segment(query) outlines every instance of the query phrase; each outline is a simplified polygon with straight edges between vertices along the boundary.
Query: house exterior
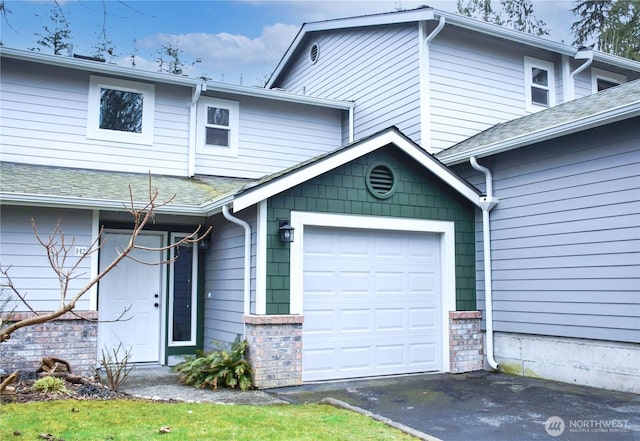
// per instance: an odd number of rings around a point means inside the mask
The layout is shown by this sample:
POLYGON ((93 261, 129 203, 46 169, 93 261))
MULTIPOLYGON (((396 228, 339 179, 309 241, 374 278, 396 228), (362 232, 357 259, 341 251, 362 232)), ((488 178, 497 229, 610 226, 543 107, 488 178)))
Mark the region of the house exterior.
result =
MULTIPOLYGON (((616 208, 626 207, 618 216, 606 203, 592 209, 582 193, 588 187, 563 190, 559 181, 546 182, 541 176, 537 188, 520 175, 534 170, 542 176, 554 170, 558 176, 574 176, 574 170, 599 160, 588 156, 587 149, 576 146, 573 159, 552 158, 558 147, 547 147, 546 165, 536 163, 539 144, 551 136, 563 140, 553 126, 568 128, 582 119, 583 106, 591 106, 585 111, 602 126, 613 127, 614 120, 599 115, 597 106, 601 105, 616 113, 616 99, 607 102, 573 101, 613 86, 638 79, 640 63, 595 51, 583 50, 429 8, 305 24, 273 73, 267 86, 321 97, 354 101, 354 137, 365 135, 390 122, 478 188, 486 192, 484 173, 470 165, 471 156, 492 167, 494 160, 509 176, 496 173, 495 192, 482 198, 483 210, 477 210, 476 235, 478 309, 484 312, 483 328, 490 334, 484 341, 487 367, 570 382, 638 392, 640 388, 637 329, 640 325, 638 310, 638 235, 637 170, 637 145, 627 144, 628 154, 634 158, 623 168, 602 169, 599 180, 631 186, 615 192, 616 208), (510 145, 513 127, 518 127, 530 147, 499 155, 479 153, 469 147, 489 134, 495 137, 489 144, 501 142, 510 145), (583 216, 590 210, 613 216, 627 226, 591 229, 583 216), (492 276, 498 298, 494 298, 495 317, 485 303, 485 261, 497 268, 492 276), (525 227, 544 231, 548 223, 528 224, 544 217, 558 229, 575 227, 575 234, 550 234, 543 243, 532 231, 520 231, 525 227), (500 195, 502 178, 514 196, 522 194, 518 215, 500 195), (571 204, 550 197, 549 205, 533 188, 564 195, 571 204), (483 243, 491 241, 505 247, 486 256, 483 243), (605 257, 599 246, 618 249, 605 257), (548 131, 538 130, 538 111, 548 131), (594 285, 592 271, 605 274, 594 285), (555 204, 558 211, 556 226, 550 206, 555 204), (620 264, 620 277, 608 271, 620 264), (483 230, 484 215, 494 220, 483 230), (584 239, 602 230, 600 239, 584 239), (517 237, 530 243, 514 245, 517 237)), ((602 152, 615 149, 608 143, 611 127, 580 136, 595 135, 602 152)), ((617 92, 632 101, 638 86, 636 82, 617 92)), ((623 127, 629 139, 639 138, 631 123, 623 127)), ((603 158, 617 157, 615 153, 601 153, 603 158)), ((635 117, 631 110, 623 119, 635 117)), ((599 223, 597 215, 590 222, 599 223)))
MULTIPOLYGON (((248 340, 255 385, 263 388, 312 381, 421 372, 461 372, 482 369, 485 355, 493 368, 494 355, 505 370, 554 378, 554 368, 533 366, 531 351, 504 352, 514 344, 565 339, 575 345, 604 341, 627 364, 611 383, 593 383, 593 376, 561 379, 626 390, 639 376, 629 368, 637 357, 637 323, 630 309, 623 326, 564 326, 562 319, 577 320, 581 309, 557 312, 542 302, 531 302, 559 320, 552 332, 535 334, 546 322, 532 322, 526 302, 516 303, 511 288, 495 283, 496 302, 486 302, 485 264, 496 259, 485 254, 486 233, 499 238, 497 217, 511 209, 500 174, 496 174, 495 197, 484 184, 484 174, 468 166, 471 156, 484 161, 532 154, 520 143, 500 149, 476 151, 476 140, 501 135, 500 128, 570 115, 566 128, 578 119, 586 96, 611 84, 632 81, 640 77, 640 63, 596 52, 584 53, 577 49, 428 8, 304 25, 264 90, 119 67, 97 62, 0 48, 1 57, 0 264, 12 266, 9 274, 37 312, 53 309, 59 300, 58 283, 34 237, 29 220, 34 218, 40 234, 50 235, 59 219, 66 237, 74 237, 68 258, 72 263, 104 230, 105 246, 81 262, 80 275, 72 281, 72 289, 80 288, 110 262, 127 238, 132 225, 126 203, 148 200, 150 184, 167 204, 158 208, 154 222, 140 237, 140 244, 150 249, 166 246, 198 228, 211 228, 210 236, 197 245, 170 252, 136 250, 135 260, 125 260, 84 297, 75 313, 51 324, 19 330, 2 347, 2 369, 31 368, 46 354, 69 359, 78 370, 90 371, 106 348, 131 347, 134 363, 175 364, 186 354, 212 349, 241 335, 248 340), (281 227, 293 227, 293 242, 280 237, 281 227), (141 265, 136 260, 159 263, 169 259, 170 265, 141 265), (124 311, 129 320, 118 321, 124 311)), ((617 303, 638 306, 630 278, 617 293, 617 303)), ((633 117, 631 112, 620 120, 602 119, 595 132, 608 150, 607 126, 633 117)), ((34 314, 21 305, 1 313, 5 322, 34 314)), ((608 291, 600 290, 584 303, 584 310, 605 305, 608 291)), ((638 211, 631 199, 619 218, 632 223, 638 211)), ((612 241, 633 248, 633 227, 612 241)), ((527 145, 548 142, 548 132, 532 133, 527 145)), ((507 247, 500 261, 515 261, 517 250, 507 247)), ((616 309, 597 317, 603 322, 625 314, 616 309)), ((632 265, 620 265, 621 280, 638 269, 632 265)), ((504 275, 508 279, 533 273, 523 268, 504 275)), ((634 142, 619 143, 633 157, 634 142)), ((555 283, 546 271, 540 285, 555 283)), ((632 195, 633 177, 623 179, 632 195)), ((635 81, 621 90, 637 90, 635 81)), ((519 167, 507 171, 518 177, 519 167)))

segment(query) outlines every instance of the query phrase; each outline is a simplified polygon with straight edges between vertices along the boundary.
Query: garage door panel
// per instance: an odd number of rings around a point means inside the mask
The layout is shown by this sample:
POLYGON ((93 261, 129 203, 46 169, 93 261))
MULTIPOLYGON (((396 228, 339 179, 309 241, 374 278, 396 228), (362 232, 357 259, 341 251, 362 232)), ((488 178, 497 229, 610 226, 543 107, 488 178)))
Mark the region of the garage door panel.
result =
POLYGON ((438 314, 438 310, 434 307, 429 308, 415 308, 409 311, 409 319, 407 323, 408 327, 413 330, 430 329, 436 329, 439 325, 438 314))
POLYGON ((421 294, 425 292, 425 291, 433 293, 433 291, 425 288, 434 287, 436 282, 436 276, 433 272, 427 273, 412 272, 407 274, 407 288, 409 292, 416 292, 421 294))
POLYGON ((370 365, 371 353, 371 347, 367 346, 356 346, 352 347, 342 348, 340 357, 341 361, 340 370, 361 370, 365 369, 370 365))
POLYGON ((385 292, 405 292, 405 285, 404 274, 401 272, 376 272, 372 275, 375 279, 375 288, 376 292, 380 293, 385 292))
POLYGON ((391 345, 377 346, 376 349, 377 360, 376 367, 385 368, 393 367, 400 368, 406 363, 404 355, 405 353, 405 345, 399 344, 391 345))
POLYGON ((325 310, 317 310, 309 317, 305 317, 305 321, 307 325, 305 332, 314 333, 334 333, 335 328, 334 319, 335 313, 334 309, 327 309, 325 310))
POLYGON ((436 365, 437 361, 434 355, 436 352, 436 344, 414 343, 409 345, 408 344, 409 350, 410 363, 416 365, 430 365, 428 364, 436 365))
POLYGON ((338 312, 340 315, 340 328, 338 332, 356 332, 360 331, 364 332, 368 332, 370 328, 371 318, 371 313, 369 309, 358 309, 344 310, 344 309, 338 312))
POLYGON ((405 309, 401 308, 389 308, 385 309, 375 309, 375 321, 376 319, 375 327, 379 330, 401 330, 405 327, 406 315, 405 309))
POLYGON ((304 230, 303 308, 305 319, 303 327, 303 380, 308 381, 440 370, 441 334, 439 272, 439 240, 436 234, 310 227, 304 230))

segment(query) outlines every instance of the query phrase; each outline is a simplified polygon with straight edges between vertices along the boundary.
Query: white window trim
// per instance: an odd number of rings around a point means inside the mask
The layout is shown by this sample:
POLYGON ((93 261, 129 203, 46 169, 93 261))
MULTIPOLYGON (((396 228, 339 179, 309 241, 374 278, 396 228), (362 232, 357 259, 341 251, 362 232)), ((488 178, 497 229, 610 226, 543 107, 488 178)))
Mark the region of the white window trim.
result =
MULTIPOLYGON (((173 260, 177 257, 176 254, 177 248, 175 247, 170 250, 169 286, 168 319, 168 347, 194 346, 196 342, 198 300, 197 292, 198 286, 198 243, 193 243, 192 250, 192 280, 191 321, 191 335, 189 341, 173 341, 173 312, 174 280, 174 264, 173 260)), ((172 233, 170 237, 171 243, 175 243, 184 238, 188 234, 182 233, 172 233)))
POLYGON ((627 78, 625 75, 613 73, 611 72, 596 68, 592 68, 591 73, 592 93, 597 93, 597 83, 598 79, 600 79, 620 84, 623 84, 627 82, 627 78))
POLYGON ((217 98, 209 97, 201 97, 198 104, 197 117, 197 151, 204 154, 234 157, 238 157, 239 121, 239 102, 217 98), (206 136, 207 108, 210 107, 224 108, 229 110, 229 147, 209 145, 205 144, 206 136))
POLYGON ((524 59, 525 86, 525 109, 530 112, 535 112, 555 106, 556 100, 555 71, 554 64, 550 62, 545 61, 525 56, 524 59), (533 84, 532 74, 531 69, 535 67, 547 70, 549 84, 547 89, 549 92, 549 105, 545 106, 532 102, 531 89, 532 86, 544 89, 542 86, 533 84))
POLYGON ((430 233, 436 233, 440 235, 440 252, 441 272, 440 276, 442 293, 441 304, 442 346, 441 371, 446 372, 450 371, 449 354, 449 323, 448 312, 456 310, 455 248, 455 231, 454 222, 417 219, 351 215, 291 211, 290 216, 290 225, 295 228, 295 240, 290 246, 290 314, 304 314, 303 306, 304 230, 306 226, 320 226, 342 228, 421 232, 430 233))
POLYGON ((91 75, 89 81, 88 104, 87 127, 87 138, 101 140, 127 143, 153 145, 154 119, 155 97, 155 86, 147 83, 142 83, 105 77, 95 76, 91 75), (140 93, 143 95, 143 104, 142 129, 141 133, 134 133, 111 130, 99 129, 100 103, 100 91, 102 87, 129 92, 140 93))

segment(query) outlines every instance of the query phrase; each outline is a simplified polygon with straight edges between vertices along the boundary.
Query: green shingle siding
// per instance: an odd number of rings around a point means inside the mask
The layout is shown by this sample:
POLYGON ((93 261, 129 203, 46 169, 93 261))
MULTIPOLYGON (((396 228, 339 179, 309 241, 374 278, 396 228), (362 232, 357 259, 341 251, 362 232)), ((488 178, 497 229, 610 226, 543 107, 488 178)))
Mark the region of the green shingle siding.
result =
POLYGON ((458 310, 476 310, 475 273, 475 207, 443 182, 395 147, 386 147, 273 197, 268 200, 268 221, 267 314, 289 314, 289 246, 279 242, 277 218, 290 218, 290 210, 315 212, 455 221, 456 262, 456 306, 458 310), (385 162, 395 170, 398 181, 397 192, 387 199, 379 199, 370 194, 365 185, 365 174, 370 165, 377 162, 385 162))

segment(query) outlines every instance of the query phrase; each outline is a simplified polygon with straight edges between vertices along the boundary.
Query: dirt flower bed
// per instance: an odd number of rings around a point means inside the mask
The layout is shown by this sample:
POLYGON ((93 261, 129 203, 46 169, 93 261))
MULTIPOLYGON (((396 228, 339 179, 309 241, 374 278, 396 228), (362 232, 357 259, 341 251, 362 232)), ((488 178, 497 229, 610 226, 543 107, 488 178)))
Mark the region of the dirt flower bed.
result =
MULTIPOLYGON (((0 396, 0 403, 21 403, 37 401, 48 401, 65 399, 88 400, 134 399, 131 395, 123 392, 113 391, 103 384, 97 376, 87 377, 74 377, 59 376, 64 382, 64 386, 58 390, 52 391, 41 392, 34 389, 34 385, 38 379, 44 376, 34 371, 18 371, 18 376, 0 396)), ((4 380, 7 376, 0 376, 0 381, 4 380)))

